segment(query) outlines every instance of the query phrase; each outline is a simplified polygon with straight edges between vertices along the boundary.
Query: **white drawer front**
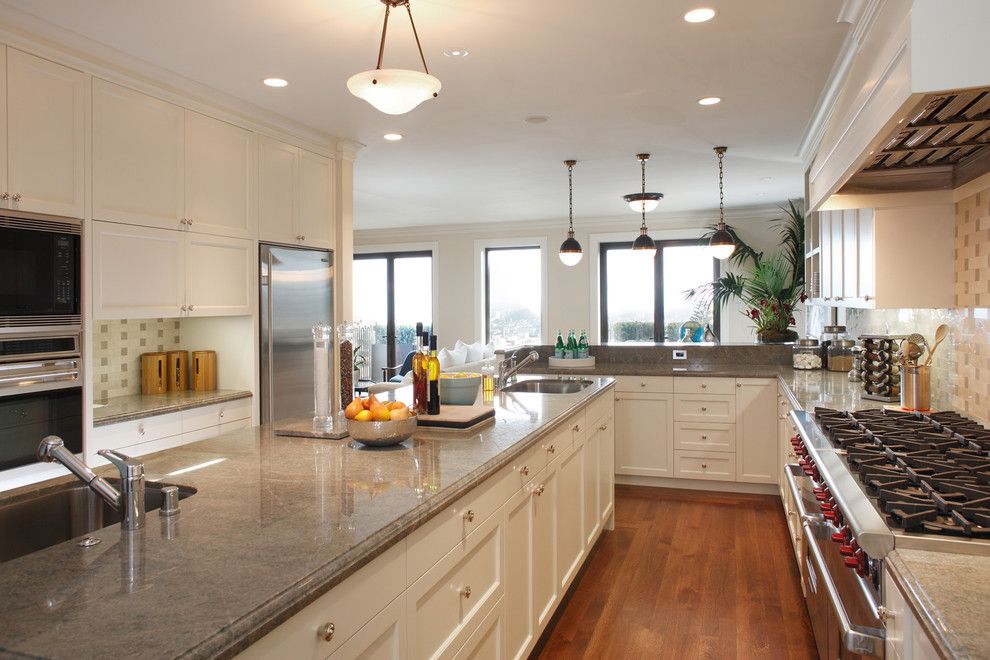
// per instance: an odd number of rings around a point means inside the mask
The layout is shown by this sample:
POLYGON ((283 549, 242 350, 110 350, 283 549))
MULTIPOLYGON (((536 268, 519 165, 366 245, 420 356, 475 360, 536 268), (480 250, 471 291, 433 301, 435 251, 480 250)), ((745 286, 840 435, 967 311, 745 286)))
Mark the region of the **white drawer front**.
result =
POLYGON ((674 421, 679 422, 700 422, 735 423, 735 397, 720 395, 700 395, 676 394, 674 405, 674 421))
POLYGON ((612 416, 614 408, 614 394, 610 391, 593 400, 589 405, 585 413, 585 422, 589 425, 598 425, 604 419, 612 416))
POLYGON ((219 417, 221 423, 246 419, 250 419, 252 414, 253 404, 253 398, 243 398, 219 404, 219 417))
POLYGON ((219 412, 220 408, 219 404, 214 404, 186 410, 181 412, 182 418, 183 432, 189 432, 196 431, 210 427, 218 426, 220 422, 219 412))
POLYGON ((728 453, 674 450, 674 470, 676 478, 702 479, 728 481, 735 481, 735 455, 728 453))
POLYGON ((425 575, 410 587, 407 595, 409 655, 414 658, 449 658, 459 649, 501 598, 504 591, 501 574, 502 536, 502 516, 493 516, 480 527, 470 534, 464 546, 453 549, 425 575))
POLYGON ((736 441, 735 424, 696 422, 675 422, 674 448, 684 450, 699 450, 723 452, 736 452, 736 441))
POLYGON ((162 415, 97 427, 90 433, 87 444, 87 456, 94 457, 99 449, 117 449, 182 434, 181 412, 162 415))
POLYGON ((628 393, 637 392, 662 393, 669 393, 673 392, 674 382, 674 378, 667 376, 660 377, 652 376, 648 377, 632 376, 617 376, 615 389, 619 392, 624 392, 628 393))
POLYGON ((465 643, 458 653, 454 656, 455 660, 502 660, 507 656, 503 648, 504 606, 501 600, 465 643))
POLYGON ((712 378, 688 376, 674 377, 674 392, 686 394, 709 394, 730 395, 735 393, 735 378, 712 378))
POLYGON ((534 478, 548 463, 548 454, 544 449, 540 441, 525 451, 510 464, 508 473, 504 476, 505 486, 503 492, 507 499, 511 497, 534 478))

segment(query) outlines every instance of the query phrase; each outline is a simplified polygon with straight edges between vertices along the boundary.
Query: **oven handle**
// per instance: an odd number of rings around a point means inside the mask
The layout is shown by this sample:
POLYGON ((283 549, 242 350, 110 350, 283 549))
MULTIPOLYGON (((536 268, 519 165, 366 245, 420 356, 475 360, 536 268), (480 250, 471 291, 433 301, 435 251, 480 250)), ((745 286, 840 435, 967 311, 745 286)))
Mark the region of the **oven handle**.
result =
POLYGON ((31 388, 31 391, 52 390, 78 386, 79 374, 78 368, 59 371, 52 371, 16 376, 0 377, 0 392, 18 394, 26 388, 31 388))
POLYGON ((796 506, 798 515, 802 523, 818 523, 824 521, 824 516, 811 514, 804 508, 803 502, 796 478, 808 478, 797 464, 786 464, 784 470, 788 485, 796 506))
POLYGON ((884 653, 884 642, 885 638, 883 629, 854 626, 849 619, 832 578, 827 570, 823 556, 814 537, 810 522, 805 520, 803 524, 807 541, 806 546, 811 550, 810 554, 815 564, 833 609, 837 616, 842 635, 843 646, 852 653, 882 657, 884 653))

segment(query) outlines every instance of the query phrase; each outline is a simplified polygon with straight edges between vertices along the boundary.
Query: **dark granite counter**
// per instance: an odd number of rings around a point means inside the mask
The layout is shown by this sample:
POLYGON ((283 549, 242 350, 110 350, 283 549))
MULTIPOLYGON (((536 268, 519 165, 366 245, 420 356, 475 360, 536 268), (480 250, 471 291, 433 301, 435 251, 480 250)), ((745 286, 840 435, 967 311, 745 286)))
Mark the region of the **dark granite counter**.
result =
POLYGON ((253 393, 243 390, 227 390, 199 391, 188 390, 157 395, 144 395, 140 394, 115 397, 94 404, 93 425, 97 427, 130 420, 159 415, 250 397, 253 393))
MULTIPOLYGON (((199 493, 181 501, 182 512, 174 519, 162 519, 152 511, 145 529, 124 535, 117 524, 90 534, 103 542, 89 549, 67 542, 0 565, 0 656, 70 658, 138 655, 149 658, 232 656, 407 535, 554 429, 570 414, 613 386, 611 379, 600 379, 580 393, 563 395, 505 394, 496 396, 496 424, 470 434, 418 431, 410 441, 389 450, 364 449, 344 441, 276 437, 268 426, 245 429, 144 457, 148 479, 196 487, 199 493)), ((38 485, 3 494, 5 499, 26 495, 38 485)))

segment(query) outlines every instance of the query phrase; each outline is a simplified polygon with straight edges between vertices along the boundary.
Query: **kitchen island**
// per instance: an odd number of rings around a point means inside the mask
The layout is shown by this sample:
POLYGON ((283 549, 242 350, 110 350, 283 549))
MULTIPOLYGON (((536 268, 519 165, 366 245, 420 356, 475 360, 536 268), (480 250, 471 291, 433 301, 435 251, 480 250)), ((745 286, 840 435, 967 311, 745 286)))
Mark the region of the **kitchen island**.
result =
MULTIPOLYGON (((242 651, 362 568, 421 529, 444 531, 452 507, 466 496, 479 504, 477 521, 472 510, 459 517, 457 539, 501 516, 502 495, 522 490, 535 507, 553 500, 542 492, 577 485, 580 493, 594 493, 596 521, 577 528, 603 527, 611 513, 611 480, 601 484, 602 491, 583 488, 589 478, 598 485, 599 465, 611 466, 604 454, 580 464, 595 473, 561 474, 551 484, 552 469, 600 436, 585 428, 585 411, 610 415, 612 379, 598 378, 576 395, 500 394, 495 397, 496 423, 470 434, 418 431, 413 439, 393 449, 373 450, 339 441, 276 437, 269 426, 249 428, 145 457, 148 479, 197 488, 198 493, 181 501, 181 514, 168 519, 149 511, 146 528, 127 535, 116 524, 89 534, 102 542, 86 549, 67 542, 0 565, 0 653, 45 657, 86 657, 139 655, 143 657, 228 657, 242 651), (496 494, 483 501, 474 495, 483 487, 496 494), (499 505, 483 518, 487 501, 499 505)), ((338 628, 335 642, 327 642, 327 655, 354 632, 338 628)), ((3 502, 31 493, 29 486, 5 495, 3 502)), ((434 564, 432 547, 421 555, 427 569, 434 564)), ((463 643, 471 631, 465 628, 451 642, 463 643)), ((551 614, 562 594, 558 583, 551 614)), ((585 558, 587 547, 582 541, 578 557, 585 558)), ((478 590, 472 604, 486 596, 478 590)), ((528 645, 536 642, 530 628, 528 645)), ((116 476, 104 468, 102 476, 116 476)))

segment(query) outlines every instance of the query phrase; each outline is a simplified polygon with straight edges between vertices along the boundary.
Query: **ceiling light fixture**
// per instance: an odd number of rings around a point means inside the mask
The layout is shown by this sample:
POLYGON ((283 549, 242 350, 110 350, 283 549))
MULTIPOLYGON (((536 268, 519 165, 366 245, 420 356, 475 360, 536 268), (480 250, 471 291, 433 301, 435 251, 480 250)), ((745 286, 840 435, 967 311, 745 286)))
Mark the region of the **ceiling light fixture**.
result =
POLYGON ((647 212, 656 208, 663 197, 663 193, 645 193, 645 163, 651 155, 643 153, 636 156, 641 164, 641 192, 624 196, 625 201, 627 201, 632 209, 641 213, 642 219, 640 234, 633 242, 632 249, 636 252, 651 258, 655 256, 657 248, 655 243, 649 235, 645 220, 647 212))
POLYGON ((383 135, 384 139, 388 141, 398 141, 403 139, 403 135, 396 133, 387 133, 383 135))
POLYGON ((719 214, 719 220, 716 229, 709 241, 709 249, 713 257, 721 260, 727 258, 733 254, 736 247, 735 242, 724 221, 724 200, 723 177, 723 160, 727 147, 719 146, 714 148, 718 160, 719 174, 719 193, 720 197, 719 214))
POLYGON ((441 82, 429 73, 412 16, 408 0, 381 0, 386 7, 379 52, 376 68, 353 75, 347 81, 348 90, 354 95, 364 100, 383 113, 395 115, 403 114, 410 111, 429 98, 437 96, 441 88, 441 82), (418 50, 424 67, 424 72, 402 69, 382 69, 382 64, 389 16, 391 8, 404 6, 407 10, 418 50))
POLYGON ((715 105, 721 102, 721 97, 704 97, 697 101, 698 105, 707 106, 715 105))
POLYGON ((581 261, 583 255, 583 251, 579 242, 574 238, 573 219, 573 199, 572 170, 577 161, 573 160, 566 160, 564 163, 568 170, 569 192, 569 229, 566 238, 561 245, 559 251, 559 257, 563 264, 567 266, 573 266, 577 264, 581 261))
POLYGON ((700 23, 708 21, 715 17, 716 11, 710 8, 697 8, 686 13, 683 17, 686 22, 693 23, 700 23))
POLYGON ((284 79, 280 78, 271 77, 263 79, 263 84, 269 87, 278 88, 282 88, 288 86, 288 81, 284 79))
POLYGON ((452 49, 446 50, 442 53, 448 57, 459 57, 463 58, 469 55, 469 51, 467 49, 459 48, 452 49))
POLYGON ((549 122, 549 117, 544 115, 531 115, 524 118, 524 122, 532 124, 543 124, 549 122))

